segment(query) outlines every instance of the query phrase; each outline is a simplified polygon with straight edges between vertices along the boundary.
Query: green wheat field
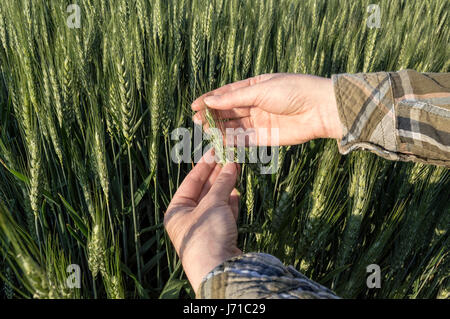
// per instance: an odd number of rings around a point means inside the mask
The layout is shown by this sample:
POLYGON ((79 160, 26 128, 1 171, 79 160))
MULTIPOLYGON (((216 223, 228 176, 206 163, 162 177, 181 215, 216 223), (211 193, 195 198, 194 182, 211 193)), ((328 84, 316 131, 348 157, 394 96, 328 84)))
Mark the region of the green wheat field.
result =
MULTIPOLYGON (((305 73, 329 77, 334 73, 392 71, 409 68, 422 72, 450 72, 450 2, 444 0, 428 1, 393 1, 187 0, 1 0, 0 10, 0 298, 195 298, 163 225, 164 210, 192 164, 172 162, 170 153, 175 142, 170 134, 173 129, 183 127, 193 130, 191 103, 199 95, 222 85, 263 73, 282 72, 305 73), (381 15, 380 28, 369 28, 367 6, 373 2, 379 5, 381 15), (68 265, 79 265, 80 289, 67 286, 68 265), (81 10, 80 29, 69 25, 72 12, 67 10, 70 4, 77 4, 81 10)), ((279 148, 280 166, 276 174, 262 175, 254 164, 243 164, 238 186, 240 192, 239 245, 245 252, 268 252, 346 298, 449 298, 449 271, 450 175, 448 169, 419 164, 387 161, 367 152, 357 152, 341 157, 334 140, 316 140, 307 144, 279 148), (368 289, 366 266, 377 263, 381 268, 381 288, 368 289)))

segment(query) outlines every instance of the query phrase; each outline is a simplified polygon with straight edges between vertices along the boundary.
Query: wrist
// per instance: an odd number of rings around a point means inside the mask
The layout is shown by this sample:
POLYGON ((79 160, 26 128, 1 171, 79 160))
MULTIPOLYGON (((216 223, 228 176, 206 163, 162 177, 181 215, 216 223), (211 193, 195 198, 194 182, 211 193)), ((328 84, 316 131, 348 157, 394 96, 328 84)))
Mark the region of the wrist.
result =
POLYGON ((333 138, 338 139, 342 138, 342 127, 338 111, 337 103, 334 92, 333 83, 331 79, 325 79, 324 85, 322 99, 321 103, 319 103, 319 115, 321 127, 321 138, 333 138))
POLYGON ((208 273, 209 273, 215 268, 220 265, 227 260, 243 253, 240 250, 236 248, 236 251, 222 254, 218 255, 205 256, 204 251, 201 252, 200 255, 183 261, 183 268, 194 291, 196 294, 200 287, 201 283, 208 273))

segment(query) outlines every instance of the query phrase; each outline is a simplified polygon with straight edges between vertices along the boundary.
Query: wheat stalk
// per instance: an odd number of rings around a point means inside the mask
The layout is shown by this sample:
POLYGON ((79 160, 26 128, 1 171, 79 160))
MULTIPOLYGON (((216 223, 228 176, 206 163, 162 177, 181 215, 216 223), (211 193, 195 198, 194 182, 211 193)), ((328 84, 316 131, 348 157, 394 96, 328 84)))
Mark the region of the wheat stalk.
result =
POLYGON ((355 248, 355 244, 357 241, 363 217, 368 207, 371 191, 373 187, 372 177, 376 170, 376 166, 373 159, 367 154, 360 154, 354 154, 354 170, 352 171, 349 189, 349 193, 352 198, 352 203, 347 222, 345 228, 342 243, 342 247, 339 252, 338 261, 338 265, 344 265, 355 248))

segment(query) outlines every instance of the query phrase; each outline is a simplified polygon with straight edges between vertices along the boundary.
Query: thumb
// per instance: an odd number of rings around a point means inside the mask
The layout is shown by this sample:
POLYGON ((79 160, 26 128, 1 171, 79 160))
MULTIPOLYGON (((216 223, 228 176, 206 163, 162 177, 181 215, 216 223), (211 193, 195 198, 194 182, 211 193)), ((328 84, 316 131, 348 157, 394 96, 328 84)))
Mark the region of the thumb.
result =
POLYGON ((228 203, 230 195, 234 188, 236 183, 237 175, 236 163, 226 163, 221 170, 218 176, 210 190, 208 196, 214 197, 216 201, 224 201, 228 203))
POLYGON ((222 110, 226 110, 238 107, 247 107, 254 106, 257 102, 258 98, 264 91, 263 89, 264 83, 258 83, 253 85, 241 88, 231 91, 227 92, 222 95, 211 95, 204 98, 204 103, 210 108, 222 110))

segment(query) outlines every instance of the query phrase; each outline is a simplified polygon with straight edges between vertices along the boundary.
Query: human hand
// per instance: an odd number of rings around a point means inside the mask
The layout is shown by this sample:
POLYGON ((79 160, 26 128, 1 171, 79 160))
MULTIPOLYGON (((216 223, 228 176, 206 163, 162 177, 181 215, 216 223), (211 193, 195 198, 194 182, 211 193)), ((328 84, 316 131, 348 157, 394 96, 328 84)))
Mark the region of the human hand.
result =
MULTIPOLYGON (((255 129, 253 144, 262 145, 257 129, 264 129, 279 128, 279 145, 290 145, 303 143, 316 138, 342 138, 342 130, 337 109, 333 86, 331 79, 308 75, 280 73, 276 74, 266 74, 229 84, 200 96, 192 104, 192 108, 196 113, 193 118, 194 122, 204 125, 205 130, 208 126, 203 111, 206 105, 212 109, 217 109, 219 118, 227 120, 223 123, 223 128, 234 128, 255 129)), ((264 145, 274 145, 269 136, 269 141, 264 145)))
POLYGON ((203 278, 215 267, 231 257, 241 254, 241 252, 237 247, 238 234, 236 221, 238 217, 239 196, 237 191, 234 187, 236 182, 239 167, 233 163, 227 163, 222 167, 214 161, 214 156, 211 149, 202 158, 186 177, 178 189, 169 205, 164 217, 164 225, 181 261, 186 274, 195 292, 197 291, 203 278))

